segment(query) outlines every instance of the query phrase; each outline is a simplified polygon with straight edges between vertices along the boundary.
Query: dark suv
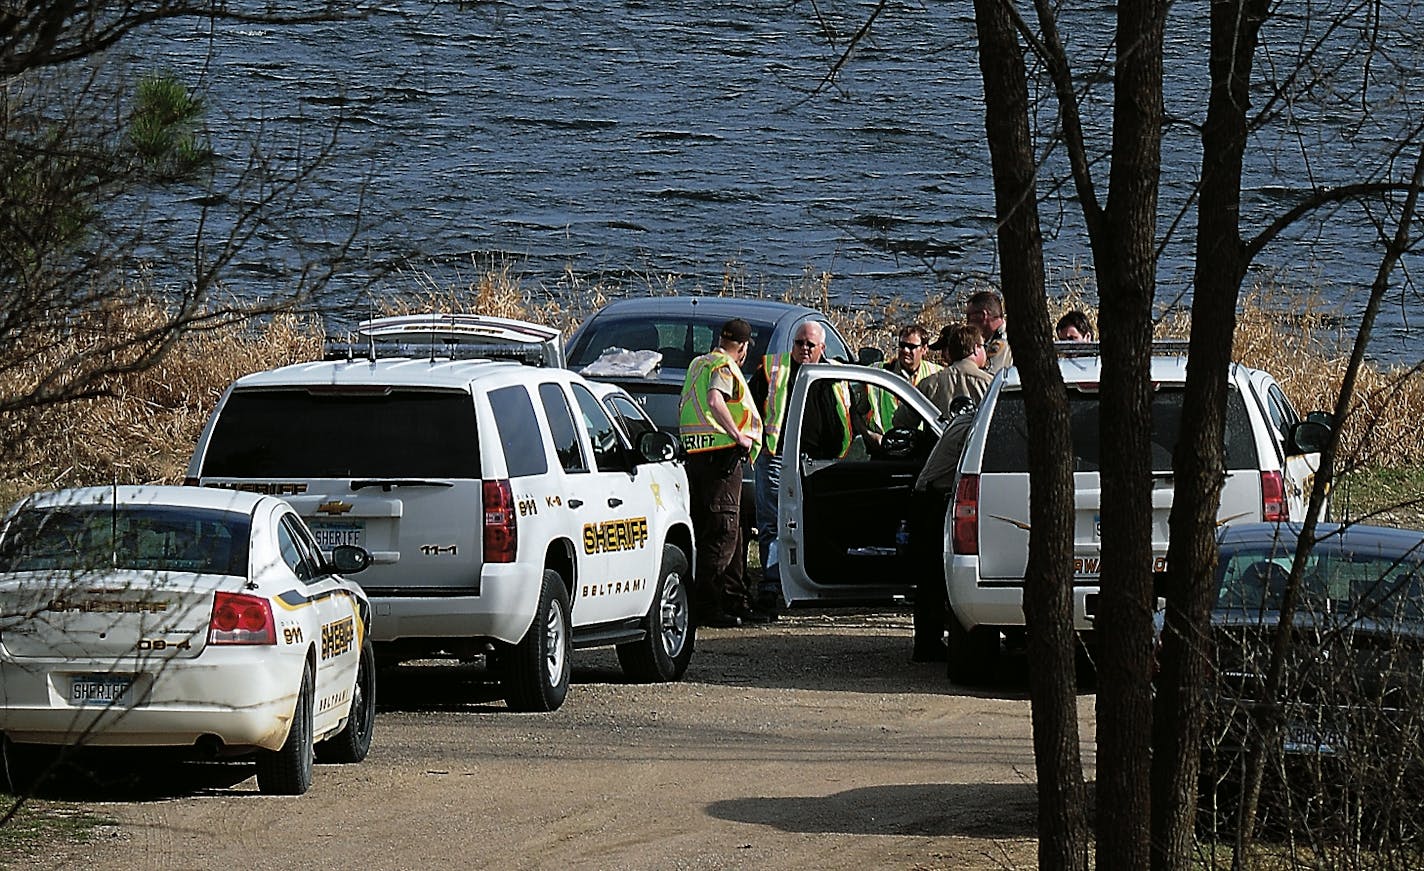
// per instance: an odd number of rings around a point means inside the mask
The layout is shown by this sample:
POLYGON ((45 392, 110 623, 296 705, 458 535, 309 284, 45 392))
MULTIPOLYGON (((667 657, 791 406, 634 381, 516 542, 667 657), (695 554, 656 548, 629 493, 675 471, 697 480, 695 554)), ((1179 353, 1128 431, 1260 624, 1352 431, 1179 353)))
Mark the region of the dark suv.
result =
POLYGON ((639 401, 661 429, 677 432, 679 396, 690 360, 710 350, 723 323, 732 318, 742 318, 752 326, 752 344, 743 367, 749 379, 765 355, 789 352, 797 329, 808 320, 818 323, 826 333, 824 361, 845 363, 874 361, 880 355, 872 348, 853 354, 846 341, 823 313, 805 306, 769 300, 728 297, 671 296, 621 299, 608 304, 582 324, 567 345, 567 366, 579 371, 594 363, 610 347, 634 351, 657 351, 661 356, 658 366, 647 376, 588 374, 595 380, 619 384, 639 401))

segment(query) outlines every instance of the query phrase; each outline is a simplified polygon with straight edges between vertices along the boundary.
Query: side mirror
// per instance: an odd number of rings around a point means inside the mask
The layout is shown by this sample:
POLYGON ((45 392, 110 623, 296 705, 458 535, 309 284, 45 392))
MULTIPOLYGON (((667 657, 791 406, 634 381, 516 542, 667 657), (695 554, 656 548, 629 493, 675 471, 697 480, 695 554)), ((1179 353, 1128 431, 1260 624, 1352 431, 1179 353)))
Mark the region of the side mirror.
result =
POLYGON ((343 544, 333 547, 331 563, 338 573, 344 575, 356 574, 368 568, 372 561, 371 554, 364 548, 356 545, 343 544))
POLYGON ((906 428, 892 428, 882 436, 880 444, 881 453, 888 456, 898 458, 908 458, 913 455, 917 444, 916 434, 913 430, 906 428))
POLYGON ((885 355, 881 349, 872 347, 861 347, 858 352, 856 360, 857 364, 864 366, 870 366, 884 361, 885 355))
POLYGON ((1293 455, 1315 453, 1321 452, 1330 438, 1333 430, 1332 426, 1314 417, 1319 413, 1328 419, 1330 415, 1320 412, 1309 415, 1306 420, 1294 424, 1288 434, 1287 453, 1293 455))
POLYGON ((666 462, 680 457, 683 452, 682 444, 679 438, 671 433, 661 430, 655 430, 641 434, 637 441, 637 451, 641 462, 666 462))
POLYGON ((949 407, 949 413, 951 417, 956 417, 962 415, 974 415, 977 411, 977 401, 971 397, 966 395, 960 395, 953 398, 949 407))

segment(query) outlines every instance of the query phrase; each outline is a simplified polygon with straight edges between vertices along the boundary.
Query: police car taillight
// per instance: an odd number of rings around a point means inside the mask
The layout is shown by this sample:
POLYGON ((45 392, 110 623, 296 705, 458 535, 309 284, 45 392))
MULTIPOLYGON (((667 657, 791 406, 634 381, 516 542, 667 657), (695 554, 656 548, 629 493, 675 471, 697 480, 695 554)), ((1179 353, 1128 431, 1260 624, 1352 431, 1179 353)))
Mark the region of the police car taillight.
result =
POLYGON ((208 640, 208 644, 271 645, 276 643, 275 626, 270 602, 266 598, 218 591, 215 595, 214 605, 208 640))
POLYGON ((517 545, 517 530, 516 511, 509 480, 485 480, 482 489, 483 513, 483 558, 486 563, 511 563, 515 561, 517 545))
POLYGON ((957 554, 978 555, 978 516, 979 476, 974 474, 966 474, 961 476, 958 482, 953 508, 953 523, 952 532, 953 552, 957 554))
POLYGON ((1261 485, 1263 516, 1263 520, 1275 522, 1284 521, 1289 519, 1286 505, 1283 476, 1280 471, 1262 471, 1261 476, 1261 485))

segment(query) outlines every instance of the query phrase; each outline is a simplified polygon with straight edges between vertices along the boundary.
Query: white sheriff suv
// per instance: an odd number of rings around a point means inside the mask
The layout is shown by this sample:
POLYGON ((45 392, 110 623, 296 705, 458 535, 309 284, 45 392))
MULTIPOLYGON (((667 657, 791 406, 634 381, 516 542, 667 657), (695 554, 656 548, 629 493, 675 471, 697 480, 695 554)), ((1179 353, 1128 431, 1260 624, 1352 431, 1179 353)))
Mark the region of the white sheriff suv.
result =
POLYGON ((281 495, 297 509, 325 548, 354 543, 372 552, 373 564, 362 578, 374 610, 372 636, 382 662, 429 657, 486 658, 512 710, 557 710, 567 694, 572 647, 615 645, 624 671, 634 680, 669 681, 681 678, 693 653, 695 630, 687 611, 693 546, 686 479, 674 437, 659 432, 624 391, 593 384, 563 367, 560 332, 547 326, 479 315, 417 315, 366 320, 346 345, 329 348, 324 361, 291 365, 243 377, 228 388, 208 422, 190 463, 188 483, 281 495))
MULTIPOLYGON (((782 553, 783 593, 789 602, 866 601, 912 595, 917 564, 896 536, 926 503, 911 494, 932 446, 949 423, 907 382, 881 370, 822 365, 803 368, 790 398, 787 417, 786 453, 799 459, 783 467, 778 536, 782 553), (837 381, 848 382, 853 394, 865 385, 881 386, 915 408, 922 420, 914 432, 891 430, 881 450, 867 451, 855 445, 843 458, 813 459, 798 451, 808 400, 837 381)), ((1002 647, 1023 642, 1022 596, 1029 537, 1029 483, 1025 411, 1018 371, 1011 367, 997 376, 973 418, 958 463, 944 482, 943 560, 948 599, 949 675, 961 683, 982 680, 991 675, 1002 647)), ((1301 418, 1270 373, 1234 363, 1229 370, 1225 442, 1226 467, 1218 523, 1302 519, 1331 418, 1321 411, 1301 418)), ((1076 516, 1073 603, 1075 628, 1090 642, 1095 615, 1100 547, 1099 358, 1096 343, 1060 344, 1060 367, 1067 389, 1072 432, 1076 516)), ((1180 428, 1187 360, 1184 342, 1159 342, 1154 345, 1150 376, 1154 385, 1152 449, 1155 558, 1164 569, 1173 485, 1171 463, 1180 428)))

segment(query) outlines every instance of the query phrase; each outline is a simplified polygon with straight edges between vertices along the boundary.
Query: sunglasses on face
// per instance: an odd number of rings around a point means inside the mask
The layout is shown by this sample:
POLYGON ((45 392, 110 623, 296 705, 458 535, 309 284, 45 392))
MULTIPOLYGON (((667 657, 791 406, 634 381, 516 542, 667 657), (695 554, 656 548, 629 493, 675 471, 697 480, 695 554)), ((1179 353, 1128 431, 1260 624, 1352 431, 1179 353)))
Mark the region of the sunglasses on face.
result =
POLYGON ((913 351, 923 347, 923 345, 919 343, 903 342, 903 341, 898 344, 901 349, 913 351))
POLYGON ((807 339, 795 339, 793 344, 798 347, 812 348, 817 347, 818 343, 807 339))

